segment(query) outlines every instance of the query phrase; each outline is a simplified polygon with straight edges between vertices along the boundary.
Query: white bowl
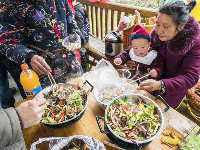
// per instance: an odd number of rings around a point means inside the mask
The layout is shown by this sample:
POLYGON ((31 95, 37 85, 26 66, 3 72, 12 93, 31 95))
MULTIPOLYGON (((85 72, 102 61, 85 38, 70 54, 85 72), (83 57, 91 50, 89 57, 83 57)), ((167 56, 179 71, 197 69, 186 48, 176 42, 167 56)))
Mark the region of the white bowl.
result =
MULTIPOLYGON (((110 92, 111 91, 113 91, 115 95, 112 95, 112 93, 111 93, 112 97, 109 99, 103 99, 100 94, 102 94, 102 90, 99 91, 95 89, 93 91, 94 97, 103 109, 106 109, 107 105, 116 97, 124 94, 128 94, 133 93, 138 86, 138 85, 134 80, 126 79, 121 79, 125 81, 125 90, 122 92, 117 92, 117 90, 111 90, 109 89, 112 87, 108 87, 108 89, 103 89, 108 93, 106 94, 110 94, 110 92), (108 90, 109 90, 110 90, 109 92, 108 90)), ((119 90, 121 90, 120 88, 119 90)))

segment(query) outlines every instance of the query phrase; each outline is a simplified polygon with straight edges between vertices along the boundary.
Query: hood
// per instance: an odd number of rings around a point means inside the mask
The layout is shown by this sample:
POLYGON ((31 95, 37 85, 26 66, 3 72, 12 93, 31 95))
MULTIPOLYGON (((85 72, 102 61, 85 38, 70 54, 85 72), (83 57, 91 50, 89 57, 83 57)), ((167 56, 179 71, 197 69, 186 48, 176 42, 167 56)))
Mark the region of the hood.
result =
MULTIPOLYGON (((185 26, 183 30, 178 33, 177 34, 174 38, 167 43, 167 48, 172 54, 179 55, 183 55, 187 53, 194 45, 196 41, 200 35, 200 25, 195 18, 190 15, 189 14, 189 19, 185 26)), ((161 41, 158 36, 154 29, 151 33, 151 46, 154 48, 162 46, 162 43, 165 41, 161 41)))

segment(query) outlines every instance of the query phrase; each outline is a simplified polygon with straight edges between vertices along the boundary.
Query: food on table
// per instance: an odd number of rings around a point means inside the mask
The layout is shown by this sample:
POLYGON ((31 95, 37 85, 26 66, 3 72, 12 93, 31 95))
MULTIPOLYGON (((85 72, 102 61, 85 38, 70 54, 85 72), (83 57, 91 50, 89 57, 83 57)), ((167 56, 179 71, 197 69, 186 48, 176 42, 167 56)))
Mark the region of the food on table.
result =
POLYGON ((83 141, 85 140, 74 138, 63 148, 61 149, 64 150, 91 150, 91 148, 83 141))
POLYGON ((109 86, 100 90, 98 94, 98 97, 99 101, 103 102, 103 104, 107 105, 112 99, 118 96, 126 93, 130 93, 131 91, 131 93, 136 89, 138 85, 133 81, 129 82, 131 81, 127 80, 126 81, 124 84, 125 89, 114 86, 109 86))
POLYGON ((161 139, 162 140, 167 143, 171 145, 175 145, 178 144, 178 140, 177 139, 169 138, 171 137, 162 136, 161 139))
POLYGON ((84 90, 80 88, 80 87, 76 89, 71 86, 66 87, 68 88, 62 88, 64 87, 60 84, 57 89, 56 91, 50 91, 47 93, 43 93, 45 98, 48 100, 47 105, 47 109, 46 109, 41 121, 47 123, 59 123, 70 119, 74 117, 80 113, 84 108, 86 104, 86 95, 84 90))
POLYGON ((178 145, 181 149, 182 147, 182 143, 180 138, 182 138, 182 135, 175 131, 171 129, 166 129, 161 133, 165 136, 161 136, 161 141, 171 147, 171 145, 178 145))
POLYGON ((90 148, 84 143, 80 143, 77 145, 75 144, 68 149, 69 150, 91 150, 91 148, 90 148))
POLYGON ((107 111, 107 118, 106 122, 109 127, 118 135, 128 140, 135 141, 143 141, 144 139, 148 139, 152 137, 156 134, 159 129, 161 125, 161 119, 157 111, 156 107, 152 104, 146 103, 145 101, 137 99, 134 103, 129 102, 128 97, 124 97, 126 98, 123 100, 115 100, 109 107, 107 111))

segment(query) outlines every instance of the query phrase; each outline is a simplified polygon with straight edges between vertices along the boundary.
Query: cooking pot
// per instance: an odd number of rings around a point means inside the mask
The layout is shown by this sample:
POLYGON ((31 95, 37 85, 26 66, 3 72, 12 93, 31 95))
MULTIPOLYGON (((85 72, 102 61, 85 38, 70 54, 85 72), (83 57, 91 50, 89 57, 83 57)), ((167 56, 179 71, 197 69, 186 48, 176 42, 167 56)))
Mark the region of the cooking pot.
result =
POLYGON ((121 36, 119 32, 115 31, 111 31, 110 33, 105 36, 105 52, 106 54, 111 56, 115 56, 122 52, 123 50, 123 41, 121 40, 121 36))
MULTIPOLYGON (((125 95, 121 95, 113 99, 111 103, 106 107, 105 113, 105 117, 97 116, 96 117, 97 122, 101 133, 106 133, 109 138, 118 146, 125 149, 132 150, 138 150, 144 148, 153 140, 159 136, 163 129, 164 125, 164 119, 163 114, 161 110, 157 104, 152 100, 149 98, 148 97, 137 94, 123 94, 125 95), (136 102, 136 100, 140 99, 144 101, 149 104, 154 105, 158 115, 160 116, 160 126, 157 131, 155 135, 148 139, 144 139, 143 141, 134 141, 126 139, 120 136, 113 131, 109 125, 108 126, 106 122, 107 120, 107 115, 109 107, 115 100, 124 100, 125 98, 128 99, 129 102, 134 103, 136 102), (105 118, 104 121, 104 131, 102 128, 99 119, 102 119, 105 118)), ((159 94, 154 100, 159 99, 167 106, 164 111, 165 113, 169 108, 169 106, 165 101, 159 94)))
MULTIPOLYGON (((48 127, 53 128, 64 128, 73 124, 80 120, 84 114, 85 113, 88 102, 88 97, 87 97, 89 93, 87 93, 86 97, 86 101, 85 106, 81 111, 79 114, 68 120, 58 123, 50 123, 42 122, 41 120, 41 123, 48 127)), ((53 87, 51 86, 48 87, 39 92, 35 97, 37 98, 43 95, 43 93, 47 93, 52 90, 53 87)), ((62 88, 66 88, 70 86, 71 86, 75 89, 79 88, 77 87, 77 84, 69 83, 59 83, 57 84, 58 86, 61 85, 64 87, 62 88)), ((85 85, 87 83, 91 86, 90 93, 93 89, 93 87, 87 80, 82 84, 85 85)), ((80 88, 86 93, 86 92, 83 88, 83 87, 78 87, 80 88)))

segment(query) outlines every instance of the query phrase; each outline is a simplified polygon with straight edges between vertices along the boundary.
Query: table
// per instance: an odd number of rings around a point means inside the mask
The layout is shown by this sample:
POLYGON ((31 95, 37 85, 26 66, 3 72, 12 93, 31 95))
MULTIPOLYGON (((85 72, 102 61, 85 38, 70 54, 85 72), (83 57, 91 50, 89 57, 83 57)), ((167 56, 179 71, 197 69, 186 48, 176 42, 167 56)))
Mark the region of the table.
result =
MULTIPOLYGON (((98 116, 104 116, 104 110, 100 107, 98 103, 94 98, 92 93, 90 93, 89 96, 89 102, 87 106, 86 111, 82 118, 76 123, 66 128, 62 129, 55 129, 49 128, 40 123, 40 124, 37 125, 24 130, 23 134, 27 149, 29 150, 32 143, 37 141, 39 138, 50 137, 68 137, 74 135, 83 135, 87 136, 92 137, 102 142, 106 140, 108 142, 112 143, 112 142, 106 135, 106 134, 101 133, 98 127, 95 117, 98 116)), ((163 113, 164 117, 165 126, 171 126, 185 137, 189 135, 193 128, 197 126, 195 123, 188 119, 172 108, 171 107, 168 111, 163 113)), ((171 148, 164 144, 161 144, 160 140, 160 136, 154 140, 145 148, 142 150, 173 150, 177 148, 175 147, 171 148)), ((48 149, 48 143, 43 142, 36 147, 40 149, 44 150, 48 149)), ((155 99, 152 95, 147 92, 143 91, 137 91, 137 93, 139 93, 148 97, 152 99, 155 99)), ((165 105, 159 100, 154 101, 159 105, 162 111, 164 111, 165 105)), ((75 84, 79 83, 82 83, 82 78, 77 78, 70 82, 75 84)), ((109 150, 116 150, 118 149, 105 145, 106 149, 109 150)), ((15 105, 16 106, 20 104, 20 102, 15 105)), ((103 121, 101 122, 102 126, 103 126, 103 121)))

